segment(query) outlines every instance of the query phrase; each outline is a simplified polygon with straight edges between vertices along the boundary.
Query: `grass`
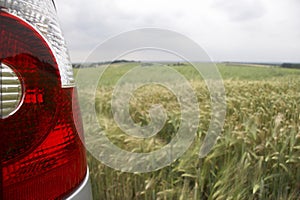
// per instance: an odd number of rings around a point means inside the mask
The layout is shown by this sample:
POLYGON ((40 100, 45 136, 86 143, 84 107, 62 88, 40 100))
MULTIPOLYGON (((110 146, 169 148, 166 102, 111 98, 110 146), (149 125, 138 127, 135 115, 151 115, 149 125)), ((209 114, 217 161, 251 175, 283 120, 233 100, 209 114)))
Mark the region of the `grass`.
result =
MULTIPOLYGON (((300 70, 275 68, 236 66, 227 66, 220 64, 218 68, 223 78, 226 91, 227 107, 227 114, 222 133, 212 151, 204 158, 199 159, 198 155, 200 146, 207 131, 210 118, 210 107, 209 94, 203 81, 197 79, 198 77, 194 69, 188 66, 179 66, 173 67, 185 76, 191 83, 196 92, 200 107, 200 122, 195 141, 186 153, 171 165, 155 172, 130 174, 112 169, 102 164, 90 155, 88 158, 91 174, 94 199, 144 199, 221 199, 276 199, 280 200, 300 198, 300 102, 299 94, 300 90, 300 70)), ((167 122, 161 131, 154 137, 147 139, 139 139, 127 136, 117 126, 112 118, 110 102, 113 86, 121 76, 137 65, 132 63, 123 65, 114 65, 108 69, 100 83, 96 100, 96 107, 99 122, 106 130, 108 136, 113 143, 121 148, 134 152, 149 152, 160 148, 169 142, 176 133, 179 125, 180 111, 176 97, 169 91, 163 87, 159 93, 157 88, 148 86, 137 90, 130 101, 130 115, 137 124, 145 125, 149 123, 149 108, 154 104, 160 103, 165 107, 167 114, 167 122)))

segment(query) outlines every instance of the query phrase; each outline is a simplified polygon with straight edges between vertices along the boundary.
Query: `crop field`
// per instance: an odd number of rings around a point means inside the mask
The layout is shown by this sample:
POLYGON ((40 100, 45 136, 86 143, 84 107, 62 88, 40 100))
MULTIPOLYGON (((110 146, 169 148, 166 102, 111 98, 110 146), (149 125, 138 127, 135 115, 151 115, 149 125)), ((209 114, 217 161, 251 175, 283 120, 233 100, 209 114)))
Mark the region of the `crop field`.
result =
MULTIPOLYGON (((205 83, 192 66, 186 65, 179 66, 170 66, 182 74, 191 84, 198 98, 200 114, 200 121, 195 140, 186 153, 169 166, 149 173, 129 173, 118 171, 106 166, 89 154, 88 159, 91 177, 94 199, 117 200, 149 200, 180 199, 207 200, 239 199, 248 200, 264 199, 285 200, 300 199, 300 70, 290 69, 284 69, 276 67, 232 66, 218 63, 218 68, 223 78, 226 94, 226 117, 222 132, 210 153, 205 158, 198 158, 199 150, 209 126, 211 109, 210 95, 205 83)), ((126 135, 116 124, 111 112, 111 98, 114 86, 121 76, 138 64, 136 63, 125 63, 121 64, 114 64, 105 71, 97 89, 96 102, 95 106, 99 123, 105 130, 109 139, 117 146, 127 151, 139 153, 150 152, 162 147, 170 142, 178 130, 180 119, 180 106, 175 95, 169 90, 158 85, 152 86, 145 86, 135 91, 130 100, 130 114, 134 122, 142 126, 150 123, 149 110, 153 104, 161 104, 165 109, 167 116, 166 123, 157 135, 146 139, 141 139, 126 135)), ((83 70, 97 70, 93 68, 83 70)))

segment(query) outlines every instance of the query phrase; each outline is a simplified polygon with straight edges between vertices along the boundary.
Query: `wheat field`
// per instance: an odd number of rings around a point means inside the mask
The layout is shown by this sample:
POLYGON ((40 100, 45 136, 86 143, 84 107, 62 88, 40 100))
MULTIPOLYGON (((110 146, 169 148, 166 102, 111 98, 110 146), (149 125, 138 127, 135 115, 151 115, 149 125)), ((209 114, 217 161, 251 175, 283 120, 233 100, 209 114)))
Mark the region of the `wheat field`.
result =
MULTIPOLYGON (((199 101, 200 121, 195 140, 187 152, 172 164, 156 171, 147 173, 129 173, 118 171, 106 166, 89 154, 88 159, 91 177, 94 199, 117 200, 129 200, 178 199, 182 200, 189 199, 197 200, 202 199, 221 200, 226 199, 241 200, 270 199, 278 200, 295 199, 300 199, 300 74, 300 70, 288 69, 282 69, 277 67, 233 66, 222 64, 217 64, 223 79, 226 92, 226 117, 222 132, 211 152, 204 158, 198 158, 199 149, 207 132, 210 119, 211 106, 209 93, 204 82, 191 66, 187 65, 180 66, 171 66, 186 77, 192 85, 199 101)), ((162 147, 172 140, 180 125, 180 108, 175 95, 167 89, 159 86, 147 86, 137 89, 130 101, 130 114, 134 122, 142 126, 149 123, 149 108, 154 104, 162 104, 167 114, 167 122, 157 135, 147 139, 139 139, 127 135, 117 126, 111 113, 111 98, 113 87, 121 76, 137 64, 131 63, 113 65, 106 70, 104 78, 99 82, 96 98, 96 109, 99 123, 104 127, 108 137, 116 146, 131 152, 149 152, 162 147)))

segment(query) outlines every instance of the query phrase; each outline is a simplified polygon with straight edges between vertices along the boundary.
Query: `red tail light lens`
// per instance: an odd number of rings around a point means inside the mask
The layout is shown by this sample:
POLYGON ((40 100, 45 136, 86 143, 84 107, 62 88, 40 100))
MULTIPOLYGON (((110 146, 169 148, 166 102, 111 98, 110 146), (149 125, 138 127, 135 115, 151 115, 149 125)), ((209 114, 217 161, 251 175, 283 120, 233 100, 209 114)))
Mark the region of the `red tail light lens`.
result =
POLYGON ((84 178, 87 170, 85 156, 85 150, 80 138, 82 129, 78 130, 79 119, 76 123, 73 118, 74 111, 79 115, 74 88, 62 88, 59 69, 55 58, 47 42, 36 29, 21 19, 4 11, 0 11, 0 64, 9 70, 0 69, 0 90, 1 108, 0 130, 1 138, 0 143, 1 175, 0 188, 2 192, 0 199, 54 199, 61 198, 76 188, 84 178), (4 76, 6 71, 10 71, 13 76, 4 76), (16 81, 19 85, 15 82, 11 85, 9 81, 16 81), (77 130, 74 124, 77 123, 77 130))

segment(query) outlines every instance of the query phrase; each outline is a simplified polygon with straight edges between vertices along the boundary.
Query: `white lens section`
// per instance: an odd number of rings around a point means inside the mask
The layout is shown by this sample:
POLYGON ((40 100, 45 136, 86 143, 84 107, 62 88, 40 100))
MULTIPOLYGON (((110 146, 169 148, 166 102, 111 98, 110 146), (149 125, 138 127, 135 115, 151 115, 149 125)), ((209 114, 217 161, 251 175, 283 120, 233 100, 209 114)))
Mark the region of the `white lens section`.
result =
POLYGON ((48 43, 52 50, 59 68, 61 79, 62 87, 73 87, 75 83, 74 82, 73 71, 67 47, 61 30, 58 22, 55 7, 52 0, 0 0, 0 8, 8 12, 21 18, 26 21, 38 30, 48 43))
POLYGON ((14 71, 11 68, 6 65, 2 63, 2 65, 0 62, 0 116, 2 119, 10 116, 14 113, 15 113, 19 106, 22 98, 22 86, 20 81, 18 77, 14 71))

